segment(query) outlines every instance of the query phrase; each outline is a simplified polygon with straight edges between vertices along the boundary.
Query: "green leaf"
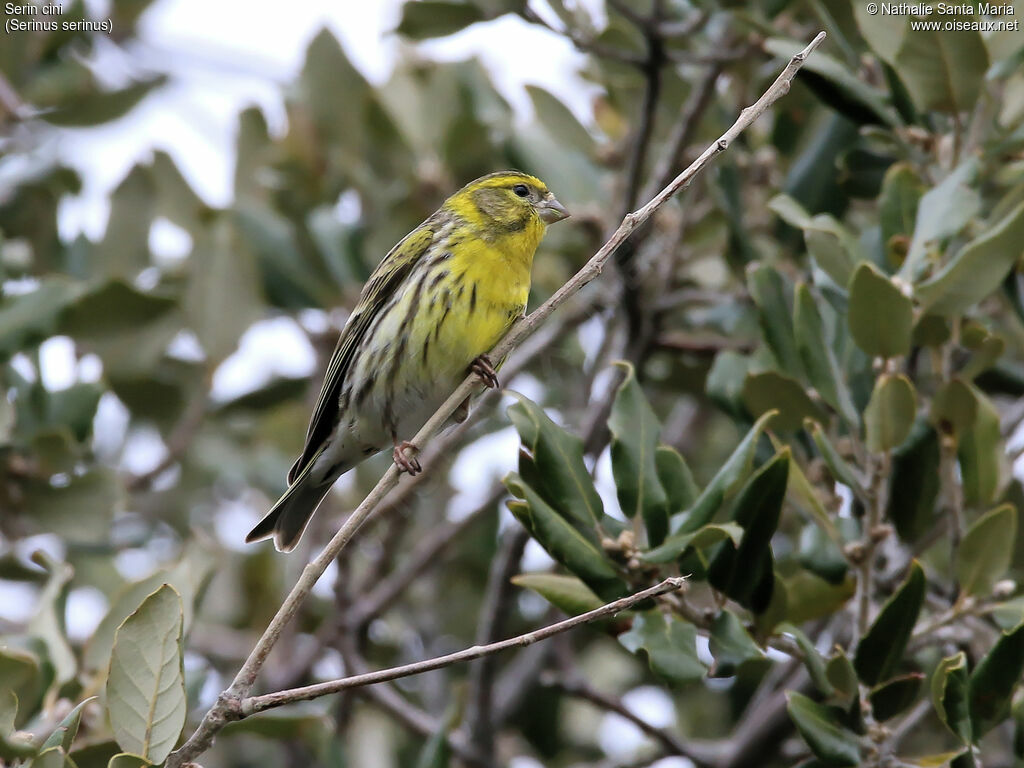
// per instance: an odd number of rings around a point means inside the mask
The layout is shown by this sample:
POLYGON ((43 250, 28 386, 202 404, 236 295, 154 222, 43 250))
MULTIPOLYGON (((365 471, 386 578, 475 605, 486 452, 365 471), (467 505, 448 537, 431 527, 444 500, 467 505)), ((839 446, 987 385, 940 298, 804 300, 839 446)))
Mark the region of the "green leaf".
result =
POLYGON ((215 365, 228 356, 236 347, 240 336, 259 315, 262 309, 262 304, 255 261, 247 250, 239 247, 237 234, 233 229, 228 216, 218 216, 198 238, 189 260, 190 274, 185 300, 185 307, 189 324, 196 334, 210 364, 215 365))
POLYGON ((99 274, 107 278, 117 278, 131 282, 145 267, 150 266, 149 235, 156 204, 156 194, 151 169, 141 165, 135 165, 111 195, 111 212, 103 240, 96 246, 95 257, 99 274))
POLYGON ((111 757, 106 768, 147 768, 153 764, 144 758, 138 755, 129 753, 120 753, 111 757))
POLYGON ((914 346, 940 347, 951 338, 951 328, 948 320, 940 316, 926 314, 921 316, 915 325, 913 336, 913 342, 914 346))
POLYGON ((900 538, 905 542, 911 543, 916 541, 929 530, 935 522, 935 506, 940 487, 939 474, 940 450, 938 433, 923 419, 917 419, 907 440, 893 452, 887 504, 887 518, 892 521, 900 538))
POLYGON ((933 397, 929 412, 929 419, 941 433, 958 437, 967 433, 973 426, 977 417, 978 403, 970 386, 957 376, 950 380, 942 383, 933 397))
POLYGON ((93 421, 100 398, 104 392, 104 388, 95 383, 78 383, 63 389, 49 392, 46 401, 46 412, 44 416, 44 423, 52 427, 66 427, 76 441, 80 443, 86 442, 92 433, 93 421))
POLYGON ((805 423, 805 429, 811 432, 812 438, 817 446, 825 463, 835 480, 849 487, 863 497, 865 492, 863 483, 854 469, 840 454, 830 441, 819 423, 811 421, 805 423))
MULTIPOLYGON (((0 639, 0 680, 4 680, 4 688, 16 697, 13 706, 16 712, 20 701, 23 716, 18 723, 28 719, 29 710, 35 706, 42 693, 43 681, 38 658, 34 654, 22 649, 6 645, 5 639, 0 639)), ((3 702, 5 711, 10 711, 11 702, 3 702)), ((6 735, 0 732, 0 736, 6 735)))
POLYGON ((838 541, 830 537, 826 529, 818 525, 802 527, 799 539, 799 561, 801 566, 833 584, 841 584, 845 580, 849 564, 838 541))
POLYGON ((87 698, 74 707, 59 724, 42 745, 42 749, 57 746, 61 747, 65 752, 70 752, 72 743, 77 735, 84 707, 98 697, 92 696, 87 698))
POLYGON ((238 234, 238 243, 242 258, 257 265, 264 293, 269 301, 276 306, 292 310, 304 309, 310 306, 325 306, 330 303, 334 290, 328 275, 319 273, 317 269, 296 245, 293 225, 279 212, 268 206, 251 202, 238 204, 233 213, 232 218, 238 234))
POLYGON ((793 323, 798 351, 809 381, 824 401, 837 411, 848 424, 855 427, 859 425, 859 415, 853 403, 843 374, 831 346, 826 339, 823 321, 814 298, 807 284, 801 283, 796 288, 793 323))
POLYGON ((765 658, 764 653, 751 637, 737 616, 728 610, 722 610, 714 620, 709 638, 709 650, 715 661, 714 667, 707 673, 712 677, 728 677, 734 675, 742 664, 751 661, 759 661, 765 658))
POLYGON ((920 690, 923 677, 920 673, 912 673, 891 680, 878 686, 870 692, 869 697, 874 718, 880 723, 898 715, 914 704, 920 690))
MULTIPOLYGON (((918 175, 908 163, 896 163, 889 168, 885 175, 878 203, 882 242, 889 257, 889 263, 898 267, 906 257, 914 231, 917 212, 925 188, 918 175)), ((887 20, 887 25, 898 26, 887 20)))
POLYGON ((45 585, 37 600, 37 612, 29 622, 27 627, 28 633, 42 639, 55 672, 55 679, 58 684, 66 683, 75 677, 77 670, 77 660, 68 640, 64 622, 66 601, 70 582, 74 573, 71 566, 54 560, 41 549, 32 554, 32 559, 46 570, 48 577, 45 585))
POLYGON ((688 509, 700 495, 700 490, 695 482, 691 471, 685 460, 675 448, 665 445, 659 445, 656 450, 655 459, 656 467, 659 479, 667 497, 669 515, 688 509))
POLYGON ((659 479, 656 462, 656 456, 661 426, 636 380, 632 366, 627 363, 616 363, 624 372, 624 378, 616 393, 608 421, 611 437, 611 459, 617 494, 623 513, 631 518, 638 514, 642 515, 650 544, 657 545, 663 541, 668 531, 668 499, 659 479))
POLYGON ((592 541, 596 543, 595 526, 604 514, 603 504, 583 459, 583 444, 579 437, 556 425, 539 406, 523 396, 517 396, 519 400, 508 409, 509 418, 519 433, 524 446, 531 454, 540 484, 538 490, 547 502, 592 541))
POLYGON ((964 744, 970 744, 972 740, 972 730, 969 709, 967 664, 965 655, 962 651, 954 655, 943 659, 936 667, 931 678, 930 687, 931 699, 939 719, 964 744))
POLYGON ((741 399, 742 388, 745 378, 751 367, 752 362, 749 357, 732 350, 723 350, 716 355, 706 379, 705 388, 708 398, 724 411, 738 418, 748 416, 741 399))
POLYGON ((1006 718, 1009 713, 1013 693, 1024 671, 1024 623, 1012 631, 1003 633, 993 647, 978 664, 970 677, 968 692, 972 736, 976 743, 991 729, 1006 718))
POLYGON ((121 747, 156 763, 162 762, 174 747, 184 725, 186 713, 182 639, 183 609, 181 598, 173 587, 164 584, 145 599, 136 611, 130 615, 118 629, 115 637, 106 689, 106 706, 115 737, 121 747))
POLYGON ((803 662, 811 679, 821 694, 825 696, 832 696, 835 692, 835 688, 828 678, 826 672, 826 665, 824 660, 817 650, 814 644, 801 629, 792 624, 786 622, 779 625, 774 629, 776 634, 783 634, 792 636, 800 649, 803 662))
POLYGON ((978 410, 974 425, 959 442, 958 450, 964 495, 967 504, 978 506, 995 503, 1005 480, 1005 449, 1001 434, 999 413, 993 402, 972 384, 972 390, 978 403, 978 410))
MULTIPOLYGON (((790 472, 787 487, 788 500, 823 532, 831 543, 837 547, 843 545, 843 539, 830 514, 825 508, 816 490, 811 484, 798 462, 790 462, 790 472)), ((786 445, 780 440, 772 436, 772 442, 777 452, 786 445)))
MULTIPOLYGON (((18 717, 18 697, 10 687, 0 688, 0 760, 9 760, 14 761, 34 755, 38 749, 37 745, 30 735, 15 731, 18 717)), ((0 671, 3 671, 3 661, 0 659, 0 671)))
POLYGON ((929 251, 942 241, 959 233, 981 209, 981 198, 973 186, 978 175, 979 167, 977 161, 972 158, 963 163, 932 189, 923 195, 918 205, 912 240, 907 257, 900 270, 900 275, 906 280, 917 280, 926 265, 929 251))
POLYGON ((54 109, 41 113, 40 117, 51 124, 66 127, 87 127, 109 122, 121 117, 131 110, 152 91, 166 83, 168 79, 166 75, 161 75, 115 90, 98 90, 93 87, 81 92, 78 96, 54 109))
POLYGON ((991 368, 995 366, 1006 350, 1006 342, 1001 336, 989 335, 977 346, 972 349, 973 353, 969 361, 958 374, 966 380, 971 380, 991 368))
POLYGON ((901 444, 907 438, 914 423, 916 412, 916 395, 913 386, 908 378, 902 375, 882 374, 877 380, 864 414, 867 448, 873 452, 887 451, 901 444))
POLYGON ((88 341, 92 345, 104 342, 127 333, 137 333, 141 327, 166 317, 177 308, 176 299, 142 292, 120 279, 114 279, 91 289, 68 307, 61 317, 60 331, 78 340, 88 341))
POLYGON ((866 685, 873 686, 890 679, 902 660, 903 654, 911 635, 924 599, 926 584, 923 570, 917 561, 913 561, 907 579, 885 604, 867 632, 858 645, 854 661, 854 667, 859 677, 866 685))
POLYGON ((893 16, 878 13, 872 14, 867 12, 868 3, 852 3, 852 8, 858 29, 870 47, 878 56, 889 64, 893 64, 909 28, 908 20, 903 16, 893 16))
POLYGON ((517 473, 510 473, 505 479, 506 487, 523 502, 510 501, 508 506, 514 515, 555 560, 561 563, 580 578, 603 599, 610 600, 620 597, 625 593, 625 587, 614 568, 599 549, 585 538, 560 515, 546 503, 534 489, 525 483, 517 473))
POLYGON ((757 444, 768 423, 775 416, 774 411, 763 415, 758 419, 688 511, 681 525, 676 533, 681 534, 691 533, 707 524, 718 509, 724 499, 734 491, 746 478, 750 470, 757 444))
POLYGON ((820 421, 824 416, 811 400, 802 385, 792 378, 774 371, 766 371, 759 373, 750 373, 745 378, 742 393, 744 403, 752 415, 758 417, 773 411, 778 413, 772 421, 772 427, 781 432, 792 432, 800 429, 806 419, 820 421))
POLYGON ((724 523, 720 524, 708 524, 693 532, 676 534, 659 547, 641 555, 641 559, 647 562, 656 563, 666 563, 675 560, 689 548, 704 549, 720 542, 730 540, 734 545, 738 545, 742 538, 744 528, 734 523, 724 523))
POLYGON ((836 698, 841 702, 844 707, 848 707, 859 696, 859 686, 855 670, 852 663, 842 648, 837 646, 832 657, 827 661, 825 671, 826 677, 834 689, 836 698))
POLYGON ((956 568, 957 580, 963 593, 982 597, 989 597, 996 582, 1005 575, 1011 564, 1016 544, 1017 528, 1017 512, 1013 504, 1003 504, 983 515, 971 525, 964 537, 958 550, 956 568))
POLYGON ((402 7, 402 18, 395 32, 414 40, 421 40, 434 37, 442 37, 455 33, 472 24, 485 19, 483 12, 475 5, 464 2, 447 2, 443 0, 419 0, 415 2, 406 2, 402 7))
POLYGON ((949 315, 960 314, 975 306, 997 289, 1021 255, 1020 245, 1024 238, 1024 202, 1001 220, 966 245, 934 276, 916 288, 915 293, 922 306, 932 314, 949 315))
MULTIPOLYGON (((989 63, 987 52, 979 32, 975 30, 953 32, 919 29, 905 35, 893 64, 909 91, 915 106, 922 112, 938 110, 953 113, 970 112, 978 98, 989 63)), ((945 16, 944 21, 962 20, 961 16, 945 16)))
POLYGON ((785 619, 796 625, 835 613, 854 595, 856 587, 855 580, 849 575, 842 584, 834 585, 811 572, 801 568, 784 579, 784 586, 787 596, 785 619))
MULTIPOLYGON (((854 75, 848 66, 830 56, 819 51, 816 55, 808 58, 804 65, 807 74, 823 79, 837 92, 834 99, 848 105, 848 109, 843 110, 844 114, 858 114, 862 122, 876 122, 882 125, 896 126, 898 121, 884 94, 854 75)), ((765 41, 764 47, 767 52, 781 59, 788 59, 801 50, 804 44, 778 38, 772 38, 765 41)), ((804 80, 810 79, 802 72, 800 77, 804 80)))
POLYGON ((777 527, 788 481, 790 456, 789 449, 784 448, 754 474, 737 497, 730 517, 744 528, 744 535, 738 547, 726 542, 713 559, 709 571, 709 582, 717 589, 756 613, 763 612, 769 603, 774 585, 774 570, 770 541, 777 527))
POLYGON ((652 672, 673 685, 682 685, 703 679, 707 670, 698 658, 696 650, 696 629, 693 625, 670 616, 666 616, 656 609, 636 614, 632 628, 618 637, 620 643, 632 653, 645 652, 652 672))
POLYGON ((41 530, 56 533, 70 542, 79 543, 107 542, 110 534, 109 524, 114 515, 121 507, 123 499, 123 484, 112 469, 101 467, 72 478, 67 485, 58 486, 47 483, 34 484, 26 491, 26 507, 33 510, 34 521, 41 530))
POLYGON ((544 89, 533 85, 526 85, 525 88, 530 98, 538 120, 558 143, 567 149, 573 149, 585 152, 591 152, 595 142, 589 133, 563 102, 544 89))
POLYGON ((127 586, 113 596, 110 607, 93 634, 86 643, 83 655, 83 669, 95 675, 108 667, 115 636, 118 628, 135 610, 144 599, 169 580, 166 571, 159 571, 150 577, 127 586))
POLYGON ((787 285, 782 275, 773 267, 762 264, 751 264, 747 270, 747 282, 748 288, 758 310, 759 321, 766 342, 781 370, 797 374, 802 370, 796 344, 790 309, 791 303, 787 295, 787 285))
POLYGON ((849 285, 849 299, 848 322, 853 339, 861 349, 871 356, 888 357, 902 356, 909 353, 913 324, 913 306, 911 300, 872 264, 864 261, 855 271, 849 285))
POLYGON ((77 768, 69 758, 64 749, 58 746, 54 746, 43 750, 31 761, 31 768, 77 768))
POLYGON ((5 362, 18 352, 29 349, 55 333, 61 312, 81 295, 83 288, 78 284, 61 277, 49 277, 41 282, 40 286, 32 292, 13 296, 0 296, 0 363, 5 362))
POLYGON ((518 586, 532 590, 569 616, 578 615, 601 607, 603 603, 584 582, 573 576, 545 573, 519 574, 510 580, 518 586))
POLYGON ((817 703, 796 691, 787 691, 787 712, 815 756, 829 766, 856 766, 861 764, 861 749, 858 736, 841 724, 837 713, 833 708, 817 703))

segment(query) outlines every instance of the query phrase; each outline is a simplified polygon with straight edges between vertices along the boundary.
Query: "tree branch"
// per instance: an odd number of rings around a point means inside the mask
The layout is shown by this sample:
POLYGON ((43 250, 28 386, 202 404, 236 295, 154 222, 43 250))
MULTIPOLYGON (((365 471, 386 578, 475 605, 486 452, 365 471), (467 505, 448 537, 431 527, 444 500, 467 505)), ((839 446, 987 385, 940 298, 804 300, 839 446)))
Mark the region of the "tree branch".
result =
POLYGON ((542 684, 555 687, 569 695, 589 702, 600 708, 616 714, 634 724, 645 734, 659 743, 666 754, 686 757, 699 765, 712 764, 718 757, 721 750, 716 746, 707 746, 689 745, 670 732, 654 726, 632 712, 618 699, 595 689, 582 679, 544 676, 542 684))
MULTIPOLYGON (((514 592, 511 580, 518 568, 530 536, 526 528, 518 527, 508 530, 502 539, 497 555, 492 562, 476 635, 476 644, 482 645, 494 642, 501 636, 509 602, 514 592)), ((470 665, 468 680, 470 706, 467 713, 467 728, 470 742, 476 749, 491 757, 494 751, 494 721, 493 714, 495 670, 494 657, 483 657, 470 665)))
MULTIPOLYGON (((296 613, 315 583, 399 479, 399 470, 393 464, 317 557, 305 567, 300 577, 229 687, 207 713, 191 737, 168 757, 165 768, 180 768, 207 749, 227 722, 241 716, 241 701, 249 692, 260 670, 284 627, 296 613)), ((754 104, 744 109, 731 127, 687 168, 643 207, 627 215, 617 230, 589 261, 566 283, 535 311, 515 324, 491 353, 492 358, 501 359, 527 337, 567 300, 600 274, 608 260, 625 240, 671 198, 682 190, 759 117, 788 92, 792 81, 806 59, 825 40, 825 33, 821 32, 804 49, 793 57, 773 83, 754 104)), ((413 439, 414 445, 422 445, 440 430, 463 401, 481 386, 475 376, 470 374, 426 423, 413 439)))
POLYGON ((513 648, 525 647, 573 628, 599 619, 612 616, 648 599, 680 589, 686 581, 681 577, 670 577, 656 585, 593 610, 522 635, 482 646, 478 645, 436 658, 302 687, 247 698, 242 701, 238 709, 238 718, 287 704, 312 699, 346 690, 415 675, 490 655, 513 648))

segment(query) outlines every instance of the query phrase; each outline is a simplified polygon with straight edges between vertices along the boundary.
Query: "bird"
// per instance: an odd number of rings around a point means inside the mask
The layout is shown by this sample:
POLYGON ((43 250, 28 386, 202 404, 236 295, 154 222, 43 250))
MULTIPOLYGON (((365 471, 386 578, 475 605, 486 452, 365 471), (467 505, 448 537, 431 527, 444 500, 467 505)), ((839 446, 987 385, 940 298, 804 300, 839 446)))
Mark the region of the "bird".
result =
MULTIPOLYGON (((393 459, 400 472, 419 473, 418 447, 401 438, 415 433, 471 371, 489 388, 500 385, 488 353, 525 311, 530 288, 532 261, 548 226, 569 217, 568 211, 538 177, 510 169, 485 175, 465 185, 390 250, 370 276, 342 330, 330 360, 307 430, 304 448, 287 475, 288 489, 246 537, 246 543, 272 538, 278 551, 291 551, 336 479, 353 467, 391 445, 393 459)), ((468 411, 468 398, 460 409, 463 419, 468 411)))

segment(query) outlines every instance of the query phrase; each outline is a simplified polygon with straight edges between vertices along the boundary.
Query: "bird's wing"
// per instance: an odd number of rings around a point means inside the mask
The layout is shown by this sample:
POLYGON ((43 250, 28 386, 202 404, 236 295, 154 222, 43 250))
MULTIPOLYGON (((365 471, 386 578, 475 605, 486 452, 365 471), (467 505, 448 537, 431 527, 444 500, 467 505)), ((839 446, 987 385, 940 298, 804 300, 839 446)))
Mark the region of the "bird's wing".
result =
POLYGON ((289 471, 288 482, 292 482, 302 471, 334 429, 343 384, 355 354, 367 330, 375 318, 400 287, 414 266, 428 249, 434 238, 432 223, 429 219, 398 243, 381 261, 364 286, 357 304, 342 331, 328 366, 321 389, 309 425, 305 444, 302 454, 289 471))

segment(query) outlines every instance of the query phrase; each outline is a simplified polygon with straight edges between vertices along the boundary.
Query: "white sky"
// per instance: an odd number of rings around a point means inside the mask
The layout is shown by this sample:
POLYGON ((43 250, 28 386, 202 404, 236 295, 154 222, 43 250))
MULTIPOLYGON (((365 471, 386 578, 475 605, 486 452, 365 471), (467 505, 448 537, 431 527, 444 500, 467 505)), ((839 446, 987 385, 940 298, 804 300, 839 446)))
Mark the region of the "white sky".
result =
MULTIPOLYGON (((387 81, 401 47, 411 45, 391 32, 399 21, 401 0, 309 0, 289 5, 286 12, 273 0, 159 0, 140 18, 138 43, 128 61, 113 47, 99 53, 100 68, 114 81, 155 69, 171 71, 172 82, 153 94, 121 121, 97 128, 62 131, 58 151, 64 162, 80 170, 85 178, 83 195, 66 201, 61 208, 61 233, 68 237, 83 231, 91 237, 102 235, 108 212, 106 196, 137 160, 145 158, 153 148, 167 149, 198 193, 211 205, 229 205, 237 113, 255 103, 262 108, 272 129, 284 130, 283 87, 294 79, 302 67, 306 45, 324 27, 332 30, 354 63, 372 83, 387 81)), ((557 95, 586 123, 592 122, 590 104, 597 89, 578 75, 584 58, 564 38, 510 15, 469 28, 448 38, 427 41, 414 46, 421 55, 440 60, 458 60, 478 56, 490 72, 498 89, 523 117, 531 110, 523 85, 536 83, 557 95), (516 50, 530 50, 530 56, 513 56, 516 50)), ((550 11, 542 0, 531 1, 537 12, 550 17, 550 11)), ((584 0, 583 4, 597 14, 601 0, 584 0)), ((103 0, 91 3, 101 15, 103 0)))

